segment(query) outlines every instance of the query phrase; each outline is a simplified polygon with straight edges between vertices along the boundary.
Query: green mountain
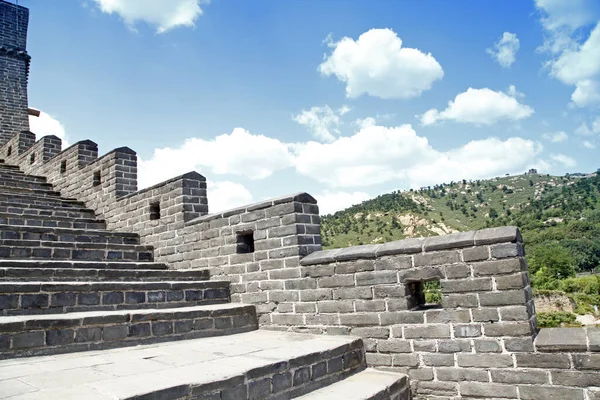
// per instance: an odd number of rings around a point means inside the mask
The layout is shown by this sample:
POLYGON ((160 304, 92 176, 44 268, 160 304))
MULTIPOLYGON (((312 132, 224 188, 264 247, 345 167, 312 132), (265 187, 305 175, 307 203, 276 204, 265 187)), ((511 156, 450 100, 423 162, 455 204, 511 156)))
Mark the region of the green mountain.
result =
POLYGON ((521 228, 528 253, 532 255, 540 248, 552 246, 568 253, 569 261, 577 271, 589 271, 600 266, 600 173, 554 176, 532 173, 522 175, 501 177, 485 180, 451 182, 409 191, 397 191, 385 194, 333 214, 322 217, 321 228, 324 248, 335 248, 361 244, 378 243, 410 237, 430 236, 504 225, 516 225, 521 228))

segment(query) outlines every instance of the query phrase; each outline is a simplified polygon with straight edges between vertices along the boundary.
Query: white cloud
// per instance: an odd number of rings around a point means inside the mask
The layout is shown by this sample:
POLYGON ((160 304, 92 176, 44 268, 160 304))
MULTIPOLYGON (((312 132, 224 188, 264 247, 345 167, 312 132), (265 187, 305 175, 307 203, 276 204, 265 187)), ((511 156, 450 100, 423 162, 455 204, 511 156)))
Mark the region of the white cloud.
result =
POLYGON ((409 98, 418 96, 424 91, 430 89, 435 81, 442 79, 444 73, 442 67, 430 53, 424 53, 418 49, 402 47, 402 41, 392 29, 372 29, 360 35, 357 40, 347 37, 335 42, 329 37, 326 41, 332 50, 331 54, 325 56, 323 63, 319 67, 320 73, 326 76, 333 75, 346 84, 346 95, 353 99, 365 94, 386 99, 397 98, 409 98))
POLYGON ((356 192, 350 192, 338 191, 334 192, 330 191, 325 191, 314 196, 318 202, 320 214, 324 215, 331 214, 335 212, 349 207, 353 205, 358 204, 373 197, 368 194, 369 193, 354 191, 356 192))
POLYGON ((565 167, 570 168, 575 167, 577 163, 576 163, 575 159, 572 158, 563 154, 553 154, 549 157, 553 160, 561 164, 565 167))
POLYGON ((41 110, 39 117, 29 116, 30 131, 36 134, 38 141, 42 136, 54 135, 58 137, 62 140, 62 149, 68 148, 69 144, 64 126, 55 118, 41 110))
MULTIPOLYGON (((193 170, 207 170, 215 174, 227 174, 240 175, 253 179, 261 179, 270 176, 274 171, 288 167, 293 164, 293 156, 289 150, 289 146, 276 139, 260 135, 254 135, 242 128, 235 128, 231 134, 224 134, 208 140, 197 138, 188 139, 178 148, 169 148, 155 149, 152 158, 148 160, 139 160, 138 164, 140 169, 144 169, 156 183, 193 170)), ((148 182, 142 182, 139 187, 144 187, 148 182)))
POLYGON ((588 140, 584 140, 582 143, 585 148, 590 149, 594 149, 596 148, 596 144, 593 142, 588 140))
POLYGON ((253 199, 251 194, 243 185, 229 181, 223 181, 219 182, 207 181, 207 193, 209 205, 209 212, 214 213, 252 203, 253 199))
POLYGON ((542 138, 553 143, 559 143, 567 140, 568 139, 568 135, 564 132, 562 131, 558 131, 560 132, 548 133, 543 133, 542 138))
POLYGON ((463 123, 470 123, 478 125, 490 125, 498 122, 502 120, 518 120, 529 117, 535 111, 530 107, 521 103, 515 98, 518 93, 515 87, 510 86, 507 94, 500 91, 493 91, 488 88, 479 89, 469 88, 466 92, 460 93, 455 97, 454 101, 449 101, 446 109, 440 112, 436 109, 430 109, 418 117, 423 125, 430 125, 439 121, 448 120, 463 123))
POLYGON ((508 68, 515 62, 516 58, 516 54, 519 49, 520 45, 519 39, 518 39, 516 33, 504 32, 502 36, 494 45, 494 49, 488 49, 485 51, 493 57, 503 68, 508 68))
POLYGON ((438 151, 431 146, 426 138, 418 136, 410 125, 390 127, 372 125, 364 127, 351 137, 342 137, 331 143, 324 143, 311 142, 294 145, 296 156, 296 168, 299 173, 313 178, 331 187, 363 187, 391 181, 401 181, 411 187, 415 187, 465 178, 473 179, 522 172, 540 163, 536 158, 541 152, 543 147, 539 143, 519 138, 511 138, 503 141, 496 138, 472 141, 461 147, 448 151, 438 151))
POLYGON ((321 107, 315 106, 308 110, 304 110, 299 114, 293 117, 293 120, 306 127, 313 136, 318 139, 323 141, 330 142, 334 140, 340 134, 339 127, 341 123, 340 117, 349 112, 350 108, 345 105, 336 111, 332 110, 328 105, 321 107))
POLYGON ((596 80, 584 80, 576 83, 576 87, 575 91, 571 94, 571 99, 576 106, 581 107, 589 107, 595 105, 600 104, 600 83, 596 80))
MULTIPOLYGON (((195 21, 203 12, 200 6, 201 0, 94 0, 98 5, 100 10, 108 14, 116 13, 122 18, 129 27, 133 29, 136 23, 142 21, 152 26, 156 27, 158 33, 163 33, 169 30, 179 27, 193 27, 195 21)), ((209 1, 201 1, 205 3, 209 1)))
POLYGON ((545 63, 551 75, 565 84, 575 86, 571 99, 574 105, 580 107, 587 107, 600 105, 600 45, 600 3, 596 0, 572 0, 568 1, 556 0, 536 0, 536 5, 542 14, 541 22, 545 32, 545 41, 540 50, 548 53, 553 57, 545 63), (586 40, 581 40, 581 28, 586 27, 596 23, 586 40))
POLYGON ((586 123, 582 123, 575 131, 576 134, 583 136, 592 136, 596 134, 600 134, 600 117, 598 117, 591 123, 591 127, 586 123))

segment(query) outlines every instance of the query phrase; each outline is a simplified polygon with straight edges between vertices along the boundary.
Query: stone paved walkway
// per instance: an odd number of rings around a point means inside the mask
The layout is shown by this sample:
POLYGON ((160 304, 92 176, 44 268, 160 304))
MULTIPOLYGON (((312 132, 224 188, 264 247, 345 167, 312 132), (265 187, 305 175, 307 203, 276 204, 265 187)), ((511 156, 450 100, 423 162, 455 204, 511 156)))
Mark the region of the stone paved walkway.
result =
POLYGON ((79 399, 94 400, 121 399, 183 385, 209 383, 243 375, 248 371, 260 367, 269 367, 279 362, 310 353, 324 351, 350 343, 356 338, 346 337, 320 336, 269 331, 256 331, 241 334, 108 350, 6 360, 0 361, 0 399, 20 400, 39 399, 79 399))

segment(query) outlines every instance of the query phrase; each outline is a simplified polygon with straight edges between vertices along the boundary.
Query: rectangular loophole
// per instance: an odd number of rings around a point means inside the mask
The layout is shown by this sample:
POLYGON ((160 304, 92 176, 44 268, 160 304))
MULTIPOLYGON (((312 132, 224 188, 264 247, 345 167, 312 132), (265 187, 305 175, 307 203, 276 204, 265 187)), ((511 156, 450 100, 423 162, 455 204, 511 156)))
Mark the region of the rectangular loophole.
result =
POLYGON ((34 164, 35 162, 35 153, 32 153, 30 156, 30 165, 34 164))
POLYGON ((248 231, 244 232, 237 232, 236 251, 238 254, 253 253, 254 251, 254 240, 252 231, 248 231))
POLYGON ((150 203, 150 220, 156 220, 160 219, 160 202, 154 202, 150 203))
POLYGON ((97 186, 101 185, 101 172, 99 169, 98 171, 94 171, 93 176, 93 186, 97 186))
POLYGON ((7 157, 10 157, 12 154, 12 146, 9 146, 7 152, 7 157))
POLYGON ((421 310, 435 308, 441 308, 442 296, 440 282, 437 278, 432 280, 411 282, 407 284, 407 290, 410 295, 409 303, 413 309, 421 310))
POLYGON ((62 160, 60 166, 60 173, 63 174, 66 172, 67 168, 67 162, 66 160, 62 160))

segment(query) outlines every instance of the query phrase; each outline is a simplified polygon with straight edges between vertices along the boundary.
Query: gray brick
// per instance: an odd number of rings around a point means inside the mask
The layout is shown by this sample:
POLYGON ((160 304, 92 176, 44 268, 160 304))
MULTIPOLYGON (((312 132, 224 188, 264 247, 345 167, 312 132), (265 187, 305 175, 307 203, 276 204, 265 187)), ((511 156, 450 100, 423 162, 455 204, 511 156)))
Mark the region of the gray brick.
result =
POLYGON ((537 370, 504 370, 500 369, 494 370, 494 368, 491 372, 492 381, 497 383, 518 384, 547 384, 549 380, 548 372, 537 370))
POLYGON ((567 354, 516 354, 516 365, 520 368, 551 368, 570 369, 571 363, 567 354))
POLYGON ((467 248, 462 251, 463 256, 463 260, 466 262, 485 260, 489 258, 490 254, 488 246, 479 246, 477 247, 467 248))
POLYGON ((406 340, 398 339, 389 339, 387 340, 379 340, 377 343, 377 347, 380 353, 410 353, 411 351, 410 341, 406 340))
POLYGON ((356 273, 356 284, 359 286, 366 286, 384 284, 389 284, 398 282, 397 275, 396 271, 371 271, 369 272, 360 272, 356 273))
POLYGON ((425 266, 440 265, 458 263, 460 262, 460 255, 458 251, 442 251, 440 252, 417 254, 414 257, 414 267, 425 266))
POLYGON ((507 336, 528 336, 533 334, 531 326, 528 322, 505 322, 500 323, 484 324, 484 332, 486 336, 496 337, 507 336))
POLYGON ((519 386, 520 399, 525 400, 562 400, 566 399, 573 400, 584 400, 584 394, 582 389, 576 389, 553 386, 519 386))
POLYGON ((510 259, 506 259, 491 261, 481 262, 473 264, 473 271, 475 276, 495 276, 499 275, 512 274, 526 270, 523 259, 517 258, 512 258, 510 259))
POLYGON ((493 306, 516 305, 524 305, 529 300, 527 295, 524 290, 508 290, 508 291, 485 293, 481 293, 479 296, 481 306, 493 306))
POLYGON ((424 324, 424 315, 422 312, 412 311, 400 311, 398 312, 391 312, 381 313, 380 316, 381 324, 384 325, 407 324, 424 324))
POLYGON ((457 358, 458 366, 463 367, 488 368, 506 368, 513 367, 513 361, 511 356, 507 354, 472 354, 458 353, 457 358))
POLYGON ((445 272, 445 277, 448 279, 459 279, 466 278, 471 276, 471 270, 469 266, 462 264, 458 264, 454 265, 449 265, 444 268, 445 272))
POLYGON ((475 340, 474 343, 475 351, 478 353, 498 353, 502 352, 502 347, 501 343, 497 340, 491 340, 493 339, 487 340, 483 339, 481 340, 475 340))
POLYGON ((401 254, 407 254, 420 253, 424 242, 424 238, 410 238, 403 240, 388 242, 380 246, 376 252, 377 257, 388 255, 401 254))
POLYGON ((408 367, 417 367, 419 364, 419 360, 416 354, 393 354, 392 357, 393 362, 393 366, 408 367))
POLYGON ((467 397, 501 398, 510 398, 512 399, 517 398, 517 388, 514 386, 488 383, 468 382, 461 382, 460 387, 461 395, 467 397))
POLYGON ((427 323, 466 323, 471 322, 471 318, 469 310, 445 310, 430 310, 425 312, 426 318, 427 323))
POLYGON ((480 308, 476 309, 472 309, 473 320, 476 322, 495 322, 499 321, 499 314, 497 308, 480 308))
POLYGON ((477 337, 482 336, 482 329, 481 324, 463 324, 459 325, 454 325, 454 335, 456 338, 477 337))
POLYGON ((436 280, 444 279, 443 269, 440 267, 425 266, 427 267, 413 268, 414 269, 400 271, 398 275, 399 282, 403 283, 436 280))
POLYGON ((493 258, 497 258, 520 257, 525 255, 524 253, 523 246, 519 243, 508 243, 506 244, 500 244, 491 246, 491 254, 493 258))
POLYGON ((500 227, 483 229, 476 232, 474 239, 475 241, 475 245, 480 245, 500 243, 511 242, 521 242, 522 238, 520 233, 517 227, 505 226, 507 227, 500 227))
POLYGON ((422 357, 423 363, 428 366, 454 366, 454 354, 423 354, 422 357))
POLYGON ((587 337, 584 329, 560 328, 547 328, 541 330, 537 336, 535 342, 536 347, 538 351, 553 352, 586 351, 587 349, 587 337))
POLYGON ((463 247, 474 246, 474 241, 475 231, 468 232, 462 232, 426 238, 423 248, 425 252, 458 248, 463 247))
POLYGON ((450 294, 442 296, 442 304, 443 308, 447 309, 456 308, 471 308, 479 306, 478 298, 476 294, 450 294))
POLYGON ((529 285, 529 281, 527 273, 519 273, 513 275, 503 276, 499 276, 495 278, 496 284, 496 288, 499 290, 517 289, 521 289, 529 285))
POLYGON ((600 370, 600 354, 573 354, 573 363, 575 368, 579 370, 600 370))
POLYGON ((438 380, 443 381, 452 381, 457 382, 466 381, 470 382, 474 381, 481 382, 488 382, 489 379, 487 370, 470 368, 459 368, 437 367, 436 372, 438 380))
POLYGON ((450 293, 473 292, 488 291, 492 289, 492 278, 477 278, 473 279, 445 280, 441 282, 441 287, 442 293, 450 293))
POLYGON ((335 274, 349 274, 359 272, 370 271, 374 271, 375 267, 375 264, 373 260, 358 260, 352 261, 341 262, 335 265, 335 274))
POLYGON ((450 338, 450 329, 448 325, 424 325, 422 326, 414 327, 408 326, 404 328, 404 334, 405 338, 450 338))

